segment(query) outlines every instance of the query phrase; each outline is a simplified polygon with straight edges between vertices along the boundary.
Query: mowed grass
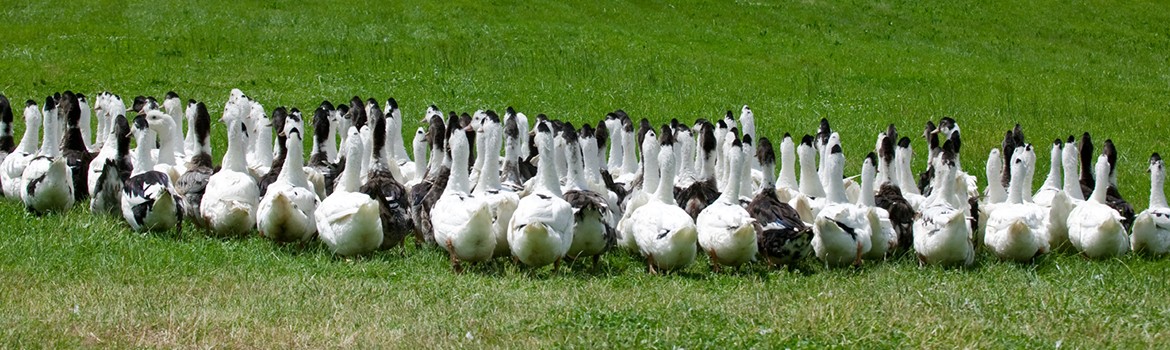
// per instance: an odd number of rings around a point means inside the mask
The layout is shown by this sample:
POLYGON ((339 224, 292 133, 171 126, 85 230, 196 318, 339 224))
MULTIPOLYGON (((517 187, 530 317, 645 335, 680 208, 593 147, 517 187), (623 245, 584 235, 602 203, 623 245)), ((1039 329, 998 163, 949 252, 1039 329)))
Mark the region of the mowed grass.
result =
MULTIPOLYGON (((1170 88, 1170 6, 1154 2, 910 3, 888 2, 563 3, 559 2, 263 3, 218 1, 61 3, 28 1, 0 8, 4 37, 0 45, 0 92, 18 103, 63 90, 161 96, 168 90, 209 103, 216 118, 230 88, 240 88, 270 109, 284 104, 310 110, 323 100, 395 96, 408 117, 404 133, 412 133, 427 104, 458 111, 513 106, 526 113, 591 123, 617 107, 655 122, 717 117, 745 103, 753 107, 763 136, 812 133, 820 117, 828 117, 842 136, 851 174, 883 125, 896 122, 904 135, 918 135, 925 120, 954 116, 964 129, 964 168, 980 177, 987 152, 1018 121, 1038 148, 1037 186, 1046 171, 1050 140, 1090 130, 1098 142, 1111 137, 1120 149, 1120 188, 1139 211, 1146 206, 1149 182, 1144 171, 1149 152, 1166 152, 1170 88)), ((91 216, 80 204, 68 213, 34 217, 9 198, 0 202, 0 339, 4 347, 112 346, 117 347, 657 347, 816 347, 828 345, 879 347, 1152 347, 1170 339, 1169 262, 1136 256, 1093 262, 1068 254, 1050 254, 1033 265, 1001 263, 984 254, 970 270, 921 268, 908 256, 855 269, 826 270, 811 260, 798 271, 772 271, 757 265, 724 274, 710 274, 703 257, 686 270, 664 276, 647 276, 641 258, 626 252, 609 253, 597 274, 578 264, 554 273, 498 261, 455 276, 440 250, 412 247, 350 260, 332 257, 321 245, 279 246, 259 238, 212 240, 188 224, 183 233, 135 234, 119 218, 91 216)), ((224 152, 223 125, 215 125, 216 159, 224 152)), ((914 137, 918 170, 923 166, 924 142, 914 137)))

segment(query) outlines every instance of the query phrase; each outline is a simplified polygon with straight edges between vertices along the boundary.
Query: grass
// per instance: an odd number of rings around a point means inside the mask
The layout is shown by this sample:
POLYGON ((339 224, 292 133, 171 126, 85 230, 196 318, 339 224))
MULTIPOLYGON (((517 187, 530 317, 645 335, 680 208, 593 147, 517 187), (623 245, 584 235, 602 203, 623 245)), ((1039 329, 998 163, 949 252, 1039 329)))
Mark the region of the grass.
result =
MULTIPOLYGON (((742 104, 752 105, 764 136, 811 133, 820 117, 828 117, 842 134, 853 173, 880 127, 892 122, 912 136, 926 120, 953 115, 963 126, 966 171, 979 175, 987 152, 1013 123, 1021 122, 1043 161, 1049 140, 1090 130, 1099 141, 1111 137, 1120 149, 1120 190, 1139 208, 1145 208, 1148 185, 1145 168, 1148 153, 1170 149, 1160 130, 1167 126, 1170 90, 1170 7, 1158 2, 917 3, 852 1, 682 3, 440 2, 411 3, 187 2, 106 1, 71 4, 29 1, 0 8, 6 38, 0 45, 0 92, 17 102, 64 90, 162 96, 168 90, 219 106, 231 88, 240 88, 270 109, 283 104, 308 109, 323 100, 344 101, 353 95, 397 98, 407 115, 420 117, 427 104, 458 111, 515 106, 518 110, 573 120, 595 120, 616 107, 653 120, 711 118, 742 104)), ((688 269, 669 276, 647 276, 642 260, 623 251, 606 255, 602 272, 528 270, 501 261, 454 276, 440 251, 410 248, 351 260, 332 258, 321 246, 280 247, 257 237, 234 240, 209 239, 189 225, 182 235, 130 233, 121 219, 92 216, 80 206, 65 214, 33 218, 12 200, 0 200, 0 343, 4 347, 75 346, 150 347, 670 347, 1152 347, 1170 340, 1170 288, 1165 261, 1134 256, 1098 262, 1055 253, 1030 266, 996 262, 984 255, 970 270, 921 269, 905 257, 855 270, 826 270, 811 262, 799 272, 771 271, 755 266, 736 273, 710 274, 702 258, 688 269)), ((224 152, 223 125, 215 125, 216 159, 224 152)), ((1037 182, 1048 167, 1042 160, 1037 182)))

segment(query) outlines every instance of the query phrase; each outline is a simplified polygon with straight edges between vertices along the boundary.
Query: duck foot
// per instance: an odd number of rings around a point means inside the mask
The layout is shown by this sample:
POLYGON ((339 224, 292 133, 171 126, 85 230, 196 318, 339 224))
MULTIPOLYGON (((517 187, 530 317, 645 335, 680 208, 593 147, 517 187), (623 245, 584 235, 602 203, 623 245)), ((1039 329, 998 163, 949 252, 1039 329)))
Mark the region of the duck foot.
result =
POLYGON ((449 251, 449 256, 453 271, 458 274, 462 274, 462 267, 460 261, 455 254, 455 250, 451 241, 449 239, 446 243, 447 250, 449 251))
POLYGON ((647 257, 647 261, 649 272, 649 274, 653 275, 657 275, 658 273, 655 268, 655 261, 653 256, 652 254, 647 257))
POLYGON ((856 252, 856 256, 854 261, 853 264, 854 267, 860 267, 862 264, 863 245, 859 242, 857 245, 856 252))
POLYGON ((596 273, 598 269, 599 265, 600 258, 600 254, 592 256, 592 265, 590 269, 590 273, 596 273))
POLYGON ((721 269, 717 259, 717 253, 713 250, 709 250, 708 253, 709 259, 714 273, 720 273, 721 269))

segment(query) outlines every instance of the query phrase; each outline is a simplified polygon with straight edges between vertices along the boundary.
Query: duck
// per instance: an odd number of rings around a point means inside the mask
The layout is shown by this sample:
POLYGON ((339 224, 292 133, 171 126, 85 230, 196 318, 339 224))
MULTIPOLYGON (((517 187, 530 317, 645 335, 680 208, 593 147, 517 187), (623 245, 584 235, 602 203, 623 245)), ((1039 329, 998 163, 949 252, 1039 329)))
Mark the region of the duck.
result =
POLYGON ((312 120, 313 130, 313 144, 308 163, 308 167, 313 169, 315 173, 320 174, 322 178, 322 186, 316 188, 319 196, 323 198, 331 194, 336 186, 336 182, 343 169, 347 168, 344 159, 335 162, 329 152, 331 143, 336 153, 335 133, 332 128, 335 123, 330 118, 330 113, 325 102, 316 109, 312 120))
MULTIPOLYGON (((435 243, 432 231, 430 214, 434 204, 444 191, 450 176, 450 158, 447 154, 446 148, 449 131, 441 116, 437 115, 431 117, 428 129, 428 140, 432 148, 429 162, 430 166, 422 182, 409 189, 411 218, 415 229, 415 242, 416 246, 426 243, 435 243)), ((450 121, 453 128, 458 129, 458 120, 456 118, 450 121)))
POLYGON ((200 204, 200 213, 210 232, 218 236, 240 236, 249 232, 256 226, 256 211, 260 198, 259 187, 247 166, 246 155, 248 144, 248 126, 246 118, 247 109, 245 101, 239 104, 227 103, 222 120, 227 125, 227 148, 222 160, 221 169, 209 177, 205 192, 200 204))
POLYGON ((166 127, 158 126, 170 118, 149 118, 145 115, 139 115, 134 120, 134 131, 136 138, 135 167, 131 176, 125 183, 121 197, 121 213, 133 231, 142 232, 167 230, 174 227, 176 234, 181 234, 183 214, 180 201, 168 175, 155 169, 154 162, 150 155, 153 146, 157 141, 158 130, 169 131, 166 127))
POLYGON ((641 143, 635 133, 633 122, 628 116, 621 112, 620 117, 621 128, 618 131, 623 135, 618 138, 621 140, 621 164, 620 171, 611 170, 615 182, 620 184, 628 189, 627 185, 632 183, 638 172, 641 168, 636 157, 638 149, 641 143))
POLYGON ((920 265, 968 266, 974 263, 975 253, 971 228, 967 221, 967 211, 959 208, 959 203, 954 203, 955 177, 957 172, 954 153, 949 140, 940 147, 938 155, 931 159, 932 166, 935 171, 934 175, 939 185, 924 201, 920 210, 920 214, 915 220, 913 225, 914 249, 920 265))
MULTIPOLYGON (((570 204, 573 214, 572 242, 566 254, 570 258, 574 260, 588 257, 592 259, 592 270, 597 271, 601 255, 608 251, 616 242, 616 232, 611 223, 608 197, 592 189, 585 176, 586 168, 584 162, 585 153, 582 149, 582 140, 592 141, 592 137, 587 139, 578 137, 578 133, 573 128, 571 124, 567 124, 561 136, 565 144, 567 177, 568 181, 563 190, 564 200, 570 204)), ((592 151, 594 157, 596 151, 592 151)))
POLYGON ((1011 171, 1014 175, 1008 189, 1009 194, 1007 202, 998 205, 988 215, 986 222, 986 231, 983 237, 985 247, 993 254, 1004 261, 1025 262, 1033 261, 1037 257, 1048 252, 1047 232, 1049 216, 1046 208, 1034 203, 1026 202, 1022 192, 1029 191, 1026 178, 1027 166, 1025 151, 1017 151, 1010 163, 1011 171))
POLYGON ((42 118, 40 107, 32 100, 27 100, 23 115, 25 126, 22 138, 19 144, 0 161, 0 186, 2 186, 4 196, 19 199, 24 188, 22 178, 23 173, 28 164, 37 154, 39 150, 39 141, 42 118))
POLYGON ((536 179, 529 194, 521 198, 508 226, 508 239, 509 247, 515 260, 532 267, 537 267, 553 264, 553 269, 557 270, 561 261, 566 255, 573 242, 574 232, 574 212, 571 204, 564 199, 555 167, 553 133, 548 123, 538 123, 536 129, 536 144, 539 154, 536 179))
POLYGON ((608 207, 606 218, 607 224, 615 229, 622 212, 620 204, 624 195, 621 191, 620 187, 613 183, 611 178, 607 176, 603 158, 608 138, 608 131, 603 123, 598 123, 600 129, 595 129, 587 124, 583 126, 579 135, 581 148, 583 156, 584 176, 585 183, 588 189, 604 197, 608 207))
MULTIPOLYGON (((108 160, 119 161, 114 157, 118 157, 121 145, 118 141, 124 138, 128 143, 130 131, 128 128, 119 135, 112 127, 116 122, 108 123, 112 125, 107 126, 105 122, 99 122, 99 140, 96 144, 100 144, 101 148, 91 160, 88 166, 87 186, 87 190, 91 197, 96 196, 100 184, 99 179, 104 171, 108 160)), ((108 109, 105 94, 98 96, 99 119, 101 119, 108 109)), ((127 165, 131 164, 133 156, 129 155, 128 148, 120 155, 131 161, 127 165)), ((122 114, 117 114, 125 121, 126 117, 122 114)), ((128 173, 132 168, 126 168, 123 171, 128 173)), ((118 174, 117 169, 112 174, 118 174)), ((112 195, 107 192, 106 195, 112 195)), ((113 203, 120 203, 116 201, 113 203)))
POLYGON ((1149 204, 1149 208, 1138 214, 1135 219, 1132 231, 1131 242, 1131 250, 1136 253, 1160 256, 1170 252, 1170 210, 1163 189, 1165 176, 1162 159, 1158 153, 1153 153, 1150 158, 1148 169, 1151 180, 1151 186, 1149 204))
POLYGON ((36 156, 30 159, 21 176, 21 188, 20 196, 28 211, 37 215, 41 215, 51 211, 65 211, 75 203, 73 179, 67 166, 67 161, 62 157, 59 145, 61 141, 61 131, 59 113, 59 109, 53 95, 46 98, 45 109, 40 113, 44 116, 45 134, 42 146, 36 156))
POLYGON ((883 136, 878 149, 878 187, 877 192, 874 196, 874 204, 887 212, 888 219, 896 234, 897 245, 895 247, 895 252, 902 252, 909 251, 913 244, 913 220, 917 214, 910 202, 906 199, 896 181, 898 174, 896 138, 897 134, 894 124, 890 124, 883 136))
MULTIPOLYGON (((606 114, 605 118, 599 123, 598 128, 604 127, 607 131, 614 131, 608 134, 610 142, 608 149, 608 156, 599 158, 605 160, 603 170, 612 178, 622 175, 623 171, 622 167, 623 163, 624 149, 624 138, 623 125, 620 117, 614 111, 606 114)), ((602 151, 606 150, 603 146, 602 151)))
POLYGON ((673 195, 673 184, 677 169, 675 155, 673 151, 674 144, 673 135, 669 131, 669 126, 665 126, 659 136, 659 150, 656 157, 661 169, 656 189, 648 203, 638 208, 630 217, 631 222, 630 227, 640 253, 646 258, 649 272, 656 275, 660 270, 666 271, 684 268, 693 262, 697 253, 697 228, 695 223, 683 209, 676 205, 673 195))
POLYGON ((285 148, 287 154, 280 175, 268 188, 268 193, 264 194, 257 209, 257 228, 261 236, 282 243, 306 242, 316 234, 316 224, 314 214, 320 198, 309 187, 309 183, 303 168, 303 138, 300 111, 294 107, 290 111, 281 134, 286 139, 285 148))
POLYGON ((709 122, 704 122, 700 125, 699 138, 699 152, 700 161, 698 174, 695 180, 686 188, 676 191, 676 201, 691 217, 696 219, 703 210, 721 195, 715 181, 716 143, 714 129, 714 125, 709 122))
POLYGON ((211 119, 205 103, 199 102, 187 110, 194 112, 195 117, 190 119, 189 128, 197 146, 187 153, 189 155, 186 167, 187 171, 180 175, 174 187, 182 199, 181 203, 184 211, 184 217, 201 227, 206 227, 207 223, 203 221, 200 205, 206 192, 208 182, 214 171, 210 138, 211 119))
POLYGON ((770 189, 774 186, 769 176, 773 171, 775 164, 774 150, 769 140, 764 139, 756 152, 756 157, 760 163, 765 176, 764 189, 755 195, 749 204, 745 208, 754 221, 758 253, 771 267, 785 266, 792 267, 812 254, 811 242, 812 236, 811 228, 802 221, 799 213, 790 205, 778 197, 779 191, 770 189))
POLYGON ((1122 222, 1123 218, 1119 212, 1106 203, 1107 189, 1109 185, 1109 170, 1111 166, 1107 154, 1102 154, 1096 159, 1094 188, 1089 198, 1077 205, 1071 212, 1068 220, 1069 230, 1069 239, 1072 244, 1083 256, 1093 259, 1107 258, 1123 255, 1130 250, 1129 236, 1122 222))
MULTIPOLYGON (((370 253, 379 249, 384 239, 380 201, 375 197, 360 192, 361 161, 348 161, 344 163, 345 170, 342 177, 337 179, 336 186, 326 198, 321 201, 314 212, 314 217, 319 238, 333 254, 340 256, 352 256, 370 253)), ((356 128, 351 128, 344 147, 346 151, 345 159, 355 160, 361 158, 364 154, 363 144, 356 128)))
MULTIPOLYGON (((695 222, 698 243, 707 255, 713 270, 718 272, 723 265, 737 267, 753 260, 758 252, 756 221, 739 202, 740 190, 739 186, 728 186, 728 190, 723 192, 714 202, 707 206, 698 214, 695 222)), ((733 141, 732 147, 726 152, 730 171, 729 176, 734 179, 743 178, 745 168, 745 152, 740 141, 733 141)))
POLYGON ((15 150, 16 146, 13 136, 13 130, 12 125, 14 118, 9 100, 2 94, 0 94, 0 164, 7 158, 7 156, 15 150))
MULTIPOLYGON (((504 154, 502 162, 502 169, 500 173, 501 187, 509 192, 518 193, 525 190, 523 176, 521 175, 520 164, 522 160, 519 155, 519 150, 522 136, 519 130, 518 121, 514 114, 506 114, 504 122, 504 154)), ((500 248, 499 243, 496 248, 500 248)), ((510 249, 508 252, 510 256, 510 249)))
POLYGON ((862 257, 872 249, 872 237, 873 233, 871 220, 877 220, 873 210, 849 202, 846 196, 842 179, 844 158, 840 144, 835 144, 828 149, 825 161, 825 179, 829 180, 826 187, 826 202, 824 206, 814 218, 812 245, 815 255, 827 266, 833 267, 849 265, 860 266, 862 262, 862 257))
MULTIPOLYGON (((505 257, 511 254, 507 238, 508 224, 519 203, 520 197, 514 190, 505 189, 501 182, 499 154, 505 131, 501 127, 498 114, 493 110, 488 110, 484 112, 485 118, 479 123, 483 134, 477 144, 479 148, 478 153, 484 155, 482 171, 471 194, 483 200, 489 209, 492 219, 492 230, 496 241, 492 257, 505 257)), ((516 148, 520 145, 511 137, 504 154, 516 160, 516 148)), ((510 132, 518 133, 518 127, 516 123, 516 116, 507 116, 505 123, 510 132)))
POLYGON ((391 171, 393 160, 387 158, 386 142, 387 136, 385 130, 387 122, 386 118, 377 117, 369 119, 373 124, 371 149, 366 151, 369 156, 370 167, 366 175, 366 182, 357 190, 380 202, 380 215, 382 222, 383 238, 380 249, 387 250, 400 246, 404 242, 405 238, 415 227, 410 218, 408 196, 406 189, 396 180, 391 171))
MULTIPOLYGON (((634 235, 634 221, 632 217, 636 211, 653 200, 660 178, 661 173, 659 169, 662 163, 654 162, 660 152, 660 142, 657 133, 651 130, 647 132, 643 138, 641 150, 643 159, 649 161, 643 163, 643 176, 641 188, 635 189, 625 199, 623 214, 618 223, 618 246, 634 251, 638 251, 637 241, 634 235)), ((673 192, 673 183, 670 190, 673 192)))
POLYGON ((65 159, 72 179, 74 198, 76 202, 83 202, 89 198, 88 183, 88 167, 94 155, 89 152, 85 139, 85 134, 80 125, 83 108, 80 104, 78 96, 70 91, 65 91, 59 101, 59 112, 66 122, 64 135, 61 147, 61 157, 65 159))
POLYGON ((877 206, 873 188, 877 173, 876 166, 879 162, 876 153, 870 152, 863 160, 861 176, 861 183, 859 187, 859 195, 855 203, 862 208, 868 208, 873 214, 870 218, 871 244, 871 249, 863 255, 863 259, 878 260, 884 260, 890 252, 897 248, 899 235, 895 228, 889 212, 883 208, 877 206))
POLYGON ((121 207, 121 197, 125 181, 129 179, 133 169, 129 151, 131 129, 125 115, 118 115, 114 120, 113 125, 110 129, 111 139, 103 142, 103 148, 109 146, 115 149, 112 155, 101 160, 94 159, 94 163, 101 162, 100 172, 95 175, 91 172, 91 179, 96 183, 91 193, 90 210, 95 213, 119 214, 121 207))

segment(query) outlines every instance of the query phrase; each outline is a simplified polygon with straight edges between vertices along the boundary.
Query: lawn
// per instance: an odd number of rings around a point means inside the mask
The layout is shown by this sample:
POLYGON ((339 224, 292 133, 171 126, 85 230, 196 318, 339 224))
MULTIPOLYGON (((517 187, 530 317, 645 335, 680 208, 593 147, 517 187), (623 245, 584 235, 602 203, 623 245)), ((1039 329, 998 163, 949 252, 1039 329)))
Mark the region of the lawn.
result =
MULTIPOLYGON (((1170 152, 1170 102, 1170 5, 1158 2, 732 2, 710 3, 477 2, 461 1, 407 3, 101 1, 72 3, 25 1, 0 7, 0 92, 17 103, 67 89, 92 95, 107 90, 129 97, 169 91, 221 107, 231 88, 240 88, 270 109, 284 104, 310 110, 323 100, 346 101, 352 96, 396 98, 409 118, 403 132, 412 133, 427 104, 458 111, 513 106, 525 114, 594 122, 616 107, 656 122, 717 117, 746 103, 752 107, 764 136, 812 133, 821 117, 828 117, 843 137, 848 173, 855 173, 881 127, 895 122, 904 134, 918 135, 925 120, 953 116, 963 126, 965 170, 981 176, 988 149, 998 147, 1003 131, 1020 122, 1040 154, 1035 185, 1043 181, 1050 140, 1090 131, 1099 142, 1111 137, 1120 149, 1120 191, 1141 211, 1150 192, 1145 163, 1151 152, 1170 152)), ((686 270, 664 276, 647 276, 642 259, 622 251, 605 256, 603 270, 590 274, 585 266, 531 270, 501 260, 455 276, 440 250, 412 247, 350 260, 334 258, 321 245, 278 246, 258 237, 229 240, 207 238, 189 224, 182 234, 133 234, 120 218, 92 216, 82 205, 65 214, 31 217, 15 200, 0 201, 0 347, 463 347, 826 347, 1155 347, 1170 342, 1170 261, 1132 256, 1098 262, 1056 253, 1030 266, 996 262, 984 254, 970 270, 919 268, 913 258, 901 257, 855 269, 828 270, 811 261, 797 271, 772 271, 759 266, 712 275, 703 257, 686 270)), ((213 136, 217 161, 225 149, 224 126, 216 123, 213 136)), ((915 138, 917 170, 923 167, 924 142, 915 138)))

